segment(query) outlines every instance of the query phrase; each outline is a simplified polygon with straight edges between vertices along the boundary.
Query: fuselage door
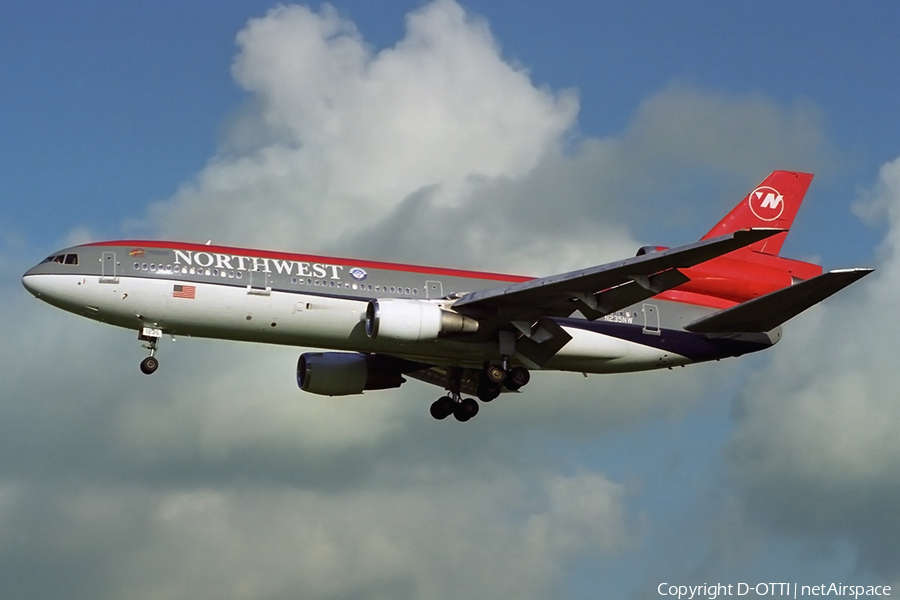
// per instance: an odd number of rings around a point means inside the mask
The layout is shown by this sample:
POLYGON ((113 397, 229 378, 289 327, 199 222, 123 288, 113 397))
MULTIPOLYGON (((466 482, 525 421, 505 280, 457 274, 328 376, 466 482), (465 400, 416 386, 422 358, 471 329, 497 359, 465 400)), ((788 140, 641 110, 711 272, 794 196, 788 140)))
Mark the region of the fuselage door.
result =
POLYGON ((429 280, 425 282, 425 291, 427 299, 439 299, 443 297, 442 287, 442 283, 438 281, 429 280))
POLYGON ((101 259, 101 275, 99 281, 101 283, 118 283, 117 271, 116 252, 103 252, 101 259))
POLYGON ((660 335, 660 325, 659 314, 657 306, 653 304, 648 304, 644 303, 643 308, 644 321, 643 334, 660 335))
POLYGON ((263 270, 251 270, 249 274, 250 276, 250 283, 247 288, 248 294, 261 295, 271 295, 271 289, 269 279, 269 273, 263 270))

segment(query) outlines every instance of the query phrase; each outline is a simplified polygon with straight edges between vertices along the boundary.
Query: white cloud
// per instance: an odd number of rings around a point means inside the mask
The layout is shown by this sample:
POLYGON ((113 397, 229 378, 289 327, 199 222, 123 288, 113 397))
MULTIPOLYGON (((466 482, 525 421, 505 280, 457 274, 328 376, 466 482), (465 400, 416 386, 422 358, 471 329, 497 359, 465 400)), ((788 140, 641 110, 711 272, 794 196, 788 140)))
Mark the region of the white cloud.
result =
POLYGON ((222 154, 170 202, 154 210, 161 231, 168 235, 204 235, 234 241, 320 249, 337 239, 347 239, 362 227, 376 222, 411 193, 434 185, 441 206, 460 203, 473 178, 515 177, 533 168, 543 157, 558 150, 564 133, 573 125, 578 103, 570 91, 557 94, 533 87, 526 73, 503 61, 485 23, 470 17, 453 1, 439 0, 409 14, 406 37, 392 48, 376 52, 364 44, 353 27, 326 4, 319 13, 298 6, 280 7, 249 23, 237 38, 241 49, 232 69, 239 84, 252 93, 257 109, 234 130, 229 145, 239 151, 222 154))

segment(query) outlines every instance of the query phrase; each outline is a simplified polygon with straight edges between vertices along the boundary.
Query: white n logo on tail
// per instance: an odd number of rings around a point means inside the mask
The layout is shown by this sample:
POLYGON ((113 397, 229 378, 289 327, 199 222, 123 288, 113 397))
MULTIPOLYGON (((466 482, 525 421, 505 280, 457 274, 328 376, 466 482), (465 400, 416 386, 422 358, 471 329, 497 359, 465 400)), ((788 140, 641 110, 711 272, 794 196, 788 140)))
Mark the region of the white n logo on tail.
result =
POLYGON ((784 209, 784 202, 783 195, 773 188, 766 186, 755 189, 749 196, 748 201, 751 210, 755 216, 764 221, 772 221, 778 219, 781 215, 784 209))
POLYGON ((763 201, 760 206, 763 208, 768 208, 777 209, 779 205, 783 202, 783 195, 777 195, 773 192, 769 192, 763 201))

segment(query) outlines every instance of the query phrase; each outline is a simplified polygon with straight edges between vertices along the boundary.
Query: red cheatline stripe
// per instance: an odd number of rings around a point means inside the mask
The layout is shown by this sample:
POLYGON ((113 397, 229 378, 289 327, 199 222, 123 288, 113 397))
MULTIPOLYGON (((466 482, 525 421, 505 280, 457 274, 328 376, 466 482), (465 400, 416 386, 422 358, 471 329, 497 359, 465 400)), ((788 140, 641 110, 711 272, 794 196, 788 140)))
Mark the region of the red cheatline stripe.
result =
POLYGON ((518 283, 530 280, 534 278, 506 274, 404 264, 313 255, 298 254, 223 246, 208 245, 163 241, 133 240, 120 240, 90 243, 83 246, 106 247, 150 248, 240 255, 245 256, 304 262, 315 262, 352 267, 356 266, 372 269, 380 269, 404 272, 480 279, 518 283))

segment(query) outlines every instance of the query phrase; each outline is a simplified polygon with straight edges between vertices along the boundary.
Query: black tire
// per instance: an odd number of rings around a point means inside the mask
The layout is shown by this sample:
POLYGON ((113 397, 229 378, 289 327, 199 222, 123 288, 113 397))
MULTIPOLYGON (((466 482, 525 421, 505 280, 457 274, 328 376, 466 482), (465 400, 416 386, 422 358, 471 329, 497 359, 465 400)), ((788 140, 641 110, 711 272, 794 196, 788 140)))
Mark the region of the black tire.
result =
POLYGON ((498 384, 503 382, 507 375, 505 370, 501 366, 495 365, 488 365, 483 372, 483 377, 485 381, 498 384))
POLYGON ((480 384, 477 390, 477 397, 483 402, 490 402, 498 397, 502 390, 501 385, 484 381, 480 384))
POLYGON ((149 375, 153 374, 157 370, 159 366, 159 361, 154 357, 148 355, 140 364, 140 368, 143 373, 149 375))
POLYGON ((437 420, 442 420, 448 417, 452 413, 456 407, 456 403, 448 396, 444 396, 433 402, 430 408, 431 416, 437 420))
POLYGON ((511 369, 505 380, 505 386, 512 391, 514 391, 528 384, 530 380, 530 373, 525 367, 518 366, 511 369))
POLYGON ((475 416, 478 412, 479 408, 478 404, 474 399, 466 398, 456 405, 454 412, 454 417, 460 422, 466 422, 475 416))

